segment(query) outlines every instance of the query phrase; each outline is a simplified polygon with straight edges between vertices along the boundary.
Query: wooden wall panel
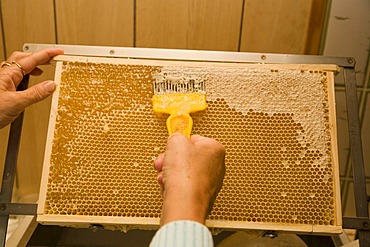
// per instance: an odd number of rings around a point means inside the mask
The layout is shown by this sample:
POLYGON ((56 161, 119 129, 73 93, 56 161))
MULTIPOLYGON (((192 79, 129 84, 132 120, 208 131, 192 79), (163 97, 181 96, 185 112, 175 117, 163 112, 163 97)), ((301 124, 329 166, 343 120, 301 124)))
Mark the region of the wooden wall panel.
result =
POLYGON ((312 6, 310 16, 310 20, 307 37, 305 50, 304 54, 315 55, 322 55, 323 44, 321 44, 323 32, 325 24, 326 14, 328 6, 328 0, 312 0, 312 6))
POLYGON ((134 14, 134 0, 56 0, 56 10, 58 37, 58 43, 65 44, 91 45, 110 46, 133 46, 134 14))
POLYGON ((169 48, 192 49, 222 50, 233 51, 237 51, 238 49, 242 9, 243 0, 175 0, 171 1, 159 0, 155 1, 151 0, 137 0, 136 47, 156 47, 169 48))
MULTIPOLYGON (((4 25, 4 31, 7 55, 8 57, 14 50, 21 50, 24 43, 28 42, 43 43, 55 43, 54 7, 53 0, 2 0, 2 10, 4 25)), ((38 193, 40 182, 47 128, 48 118, 50 106, 50 99, 28 108, 25 112, 20 148, 20 152, 18 157, 16 194, 21 197, 31 194, 38 193)), ((49 79, 53 79, 51 66, 43 67, 44 75, 37 77, 31 77, 30 81, 30 85, 49 79)))
POLYGON ((2 0, 2 7, 4 26, 5 43, 7 56, 9 56, 13 51, 20 50, 25 42, 44 43, 55 43, 54 13, 53 0, 2 0))
MULTIPOLYGON (((8 128, 6 129, 0 129, 0 190, 1 188, 2 176, 4 167, 5 157, 6 148, 7 144, 8 128)), ((3 61, 5 58, 5 52, 3 44, 3 30, 0 28, 0 57, 0 61, 3 61)), ((2 26, 1 19, 0 17, 0 27, 1 27, 2 26)), ((0 12, 1 10, 1 5, 0 7, 0 12)))
MULTIPOLYGON (((0 17, 0 61, 3 61, 5 58, 5 51, 3 41, 3 31, 1 27, 2 27, 2 22, 0 17)), ((1 10, 1 5, 0 7, 0 12, 1 10)))
POLYGON ((244 13, 241 43, 241 51, 258 52, 287 53, 304 54, 306 47, 307 35, 310 23, 312 0, 299 1, 293 0, 278 0, 274 1, 268 0, 245 0, 244 13))

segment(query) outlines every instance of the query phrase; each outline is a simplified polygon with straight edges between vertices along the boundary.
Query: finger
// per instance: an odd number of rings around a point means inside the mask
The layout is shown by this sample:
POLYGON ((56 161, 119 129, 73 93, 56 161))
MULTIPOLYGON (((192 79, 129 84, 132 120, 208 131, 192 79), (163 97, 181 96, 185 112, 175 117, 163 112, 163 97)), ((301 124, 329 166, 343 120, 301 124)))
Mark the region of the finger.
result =
MULTIPOLYGON (((23 52, 15 51, 8 57, 7 61, 10 63, 13 61, 19 61, 21 59, 32 55, 32 53, 27 53, 23 52)), ((28 73, 34 76, 38 76, 42 74, 44 72, 41 69, 37 68, 36 68, 28 73)), ((16 68, 14 68, 17 70, 20 70, 16 68)))
POLYGON ((176 132, 172 134, 167 138, 167 142, 173 137, 178 136, 176 135, 180 135, 182 134, 176 132))
POLYGON ((7 59, 8 62, 15 61, 17 61, 27 56, 30 56, 31 54, 32 53, 28 53, 16 51, 12 53, 7 59))
POLYGON ((162 172, 159 172, 157 175, 157 181, 159 185, 163 186, 163 176, 162 172))
POLYGON ((184 135, 179 133, 174 133, 168 137, 167 142, 167 148, 169 145, 173 145, 170 143, 179 143, 190 140, 184 135))
POLYGON ((164 198, 165 189, 163 185, 160 185, 161 193, 162 198, 164 198))
POLYGON ((17 87, 21 81, 23 77, 23 75, 20 69, 14 65, 15 66, 9 66, 3 67, 0 71, 0 84, 6 89, 10 91, 15 91, 17 87))
POLYGON ((163 153, 159 155, 154 162, 154 168, 158 171, 160 172, 160 170, 161 172, 163 167, 164 153, 163 153))
POLYGON ((20 96, 17 101, 16 103, 22 107, 24 108, 29 106, 30 105, 38 102, 46 98, 52 94, 56 87, 56 85, 54 81, 45 81, 45 82, 35 85, 23 91, 17 92, 20 96))
POLYGON ((163 197, 165 188, 164 186, 163 179, 163 175, 161 171, 159 174, 158 172, 157 179, 157 183, 159 184, 161 192, 161 196, 163 197))
POLYGON ((208 139, 210 139, 199 135, 192 135, 190 139, 193 143, 195 143, 199 141, 208 139))
POLYGON ((189 151, 190 151, 194 144, 189 140, 187 136, 177 133, 173 133, 167 141, 167 143, 165 155, 165 159, 170 161, 172 164, 172 162, 179 163, 184 163, 187 158, 187 155, 189 151))
POLYGON ((30 73, 33 70, 39 65, 41 65, 45 64, 50 61, 50 59, 57 55, 60 55, 64 53, 63 50, 55 48, 48 48, 50 49, 46 49, 38 51, 29 55, 30 56, 25 56, 20 59, 17 61, 22 67, 25 71, 26 73, 30 73))
POLYGON ((3 69, 4 67, 8 67, 12 65, 6 61, 2 61, 0 64, 0 69, 3 69))

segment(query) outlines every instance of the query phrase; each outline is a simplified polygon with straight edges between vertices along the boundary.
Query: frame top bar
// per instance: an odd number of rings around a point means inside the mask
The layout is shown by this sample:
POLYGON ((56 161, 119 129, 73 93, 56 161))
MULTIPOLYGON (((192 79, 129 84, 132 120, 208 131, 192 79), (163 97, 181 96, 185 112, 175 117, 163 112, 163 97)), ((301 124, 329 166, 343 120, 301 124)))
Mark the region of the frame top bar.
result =
POLYGON ((353 68, 356 64, 354 57, 332 57, 309 55, 276 54, 270 53, 231 52, 223 51, 189 50, 172 49, 150 48, 108 47, 110 46, 93 46, 71 45, 49 44, 45 44, 25 43, 23 46, 23 52, 34 52, 46 48, 54 47, 63 49, 66 55, 90 56, 128 58, 151 59, 176 60, 195 61, 227 62, 246 63, 280 63, 303 64, 335 64, 341 67, 348 67, 353 68))

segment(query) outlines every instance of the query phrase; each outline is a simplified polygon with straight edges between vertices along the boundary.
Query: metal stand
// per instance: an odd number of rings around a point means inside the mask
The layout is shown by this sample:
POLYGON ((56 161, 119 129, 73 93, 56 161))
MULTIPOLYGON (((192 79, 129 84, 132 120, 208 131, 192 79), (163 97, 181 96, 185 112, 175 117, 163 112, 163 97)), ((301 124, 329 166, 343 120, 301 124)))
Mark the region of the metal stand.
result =
POLYGON ((358 103, 357 99, 356 82, 354 66, 352 67, 345 67, 344 72, 346 99, 349 132, 350 138, 352 167, 353 171, 354 187, 355 196, 356 214, 357 217, 343 217, 343 228, 357 229, 358 239, 359 237, 360 246, 370 246, 370 224, 368 208, 368 197, 366 189, 366 185, 361 138, 360 122, 358 112, 358 103))
MULTIPOLYGON (((23 48, 24 52, 33 52, 45 48, 55 47, 64 49, 66 55, 74 55, 111 57, 157 59, 218 62, 259 63, 280 63, 303 64, 335 64, 344 70, 344 75, 346 95, 346 101, 348 116, 348 121, 351 149, 351 154, 354 184, 356 211, 356 217, 343 217, 343 229, 356 229, 360 245, 365 247, 370 246, 370 222, 368 208, 368 196, 366 190, 366 184, 363 159, 361 135, 356 87, 355 70, 355 61, 353 58, 341 57, 331 57, 300 55, 267 54, 236 52, 196 51, 188 50, 152 49, 146 48, 133 48, 90 46, 77 46, 42 44, 25 44, 23 48)), ((36 215, 37 204, 19 204, 11 203, 11 199, 14 181, 15 172, 23 119, 23 113, 12 123, 10 132, 0 197, 0 247, 5 245, 7 226, 9 215, 36 215)), ((24 90, 28 85, 28 76, 25 77, 17 90, 24 90)))
MULTIPOLYGON (((0 246, 5 246, 6 237, 9 215, 32 215, 36 214, 37 206, 36 204, 21 204, 11 203, 15 173, 17 161, 18 154, 23 120, 23 111, 20 115, 11 125, 8 144, 4 169, 1 189, 0 196, 0 246)), ((23 91, 28 87, 29 75, 26 75, 18 86, 17 91, 23 91)))

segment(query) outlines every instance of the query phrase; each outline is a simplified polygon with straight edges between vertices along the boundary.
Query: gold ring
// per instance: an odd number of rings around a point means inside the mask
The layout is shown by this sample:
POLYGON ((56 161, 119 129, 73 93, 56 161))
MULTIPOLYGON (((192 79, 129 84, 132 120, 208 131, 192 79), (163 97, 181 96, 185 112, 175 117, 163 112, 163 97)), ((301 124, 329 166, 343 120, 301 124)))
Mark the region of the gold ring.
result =
POLYGON ((12 61, 11 64, 15 64, 21 71, 24 77, 26 74, 26 72, 23 68, 18 62, 14 61, 12 61))
POLYGON ((11 64, 5 61, 4 61, 1 66, 2 69, 4 66, 11 66, 11 64))

